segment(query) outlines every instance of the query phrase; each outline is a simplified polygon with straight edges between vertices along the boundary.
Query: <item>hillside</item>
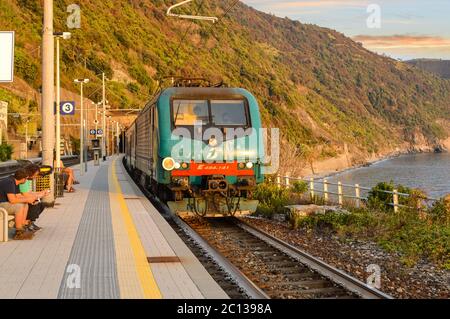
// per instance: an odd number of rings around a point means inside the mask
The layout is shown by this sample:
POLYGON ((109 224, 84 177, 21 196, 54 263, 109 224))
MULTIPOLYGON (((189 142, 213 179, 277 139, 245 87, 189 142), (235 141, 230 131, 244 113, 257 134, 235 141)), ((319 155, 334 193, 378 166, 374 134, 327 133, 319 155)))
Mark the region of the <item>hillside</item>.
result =
MULTIPOLYGON (((221 17, 229 10, 229 14, 214 26, 208 22, 194 22, 165 17, 165 9, 176 1, 124 0, 83 0, 82 5, 82 29, 73 31, 72 39, 63 43, 63 85, 67 90, 78 91, 71 82, 74 78, 84 76, 96 80, 96 75, 104 69, 108 78, 108 99, 112 105, 123 108, 140 107, 157 88, 157 79, 171 75, 202 76, 218 80, 223 79, 228 85, 245 87, 254 93, 261 104, 264 122, 269 127, 280 127, 283 138, 283 162, 299 168, 309 161, 345 155, 348 164, 361 163, 370 158, 381 156, 397 150, 432 149, 447 138, 450 119, 450 82, 406 64, 370 52, 342 34, 332 30, 277 17, 257 11, 241 3, 231 7, 234 1, 204 1, 199 13, 221 17), (300 156, 303 160, 299 162, 296 156, 300 156)), ((40 85, 39 49, 42 13, 38 0, 1 0, 0 5, 0 29, 13 29, 17 31, 16 74, 36 90, 40 85)), ((55 30, 65 30, 66 8, 73 1, 59 0, 55 2, 55 30)), ((87 88, 91 100, 100 101, 99 78, 87 88)), ((194 12, 201 1, 197 1, 190 13, 194 12)))
POLYGON ((406 61, 406 62, 419 68, 436 74, 442 77, 443 78, 450 79, 450 60, 428 59, 413 59, 415 60, 406 61))

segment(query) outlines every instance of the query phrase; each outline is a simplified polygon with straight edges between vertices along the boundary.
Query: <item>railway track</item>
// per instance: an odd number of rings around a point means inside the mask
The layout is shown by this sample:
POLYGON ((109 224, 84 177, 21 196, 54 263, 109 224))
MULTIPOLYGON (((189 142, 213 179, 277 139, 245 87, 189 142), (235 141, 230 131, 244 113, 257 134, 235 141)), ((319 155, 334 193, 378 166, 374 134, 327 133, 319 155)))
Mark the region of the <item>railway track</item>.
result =
POLYGON ((146 189, 139 187, 158 209, 222 288, 234 299, 244 298, 257 299, 353 299, 357 298, 374 299, 392 299, 389 295, 383 293, 300 250, 235 218, 217 218, 205 219, 194 217, 182 219, 170 211, 168 207, 146 189))
POLYGON ((233 218, 205 219, 191 218, 184 220, 192 229, 233 264, 270 298, 283 299, 320 299, 324 298, 339 299, 359 298, 374 299, 387 299, 391 297, 330 266, 308 254, 237 219, 233 218))

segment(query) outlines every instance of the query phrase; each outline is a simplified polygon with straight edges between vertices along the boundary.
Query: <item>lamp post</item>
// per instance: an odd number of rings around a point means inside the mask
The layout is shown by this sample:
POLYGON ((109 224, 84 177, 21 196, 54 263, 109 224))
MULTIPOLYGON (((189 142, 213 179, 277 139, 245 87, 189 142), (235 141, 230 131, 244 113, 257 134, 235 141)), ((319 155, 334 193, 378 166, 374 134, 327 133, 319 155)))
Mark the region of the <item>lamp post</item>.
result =
POLYGON ((80 94, 81 98, 80 105, 80 175, 83 175, 83 171, 84 153, 85 153, 84 148, 84 138, 85 132, 84 127, 85 127, 84 123, 84 119, 83 112, 84 114, 83 105, 83 85, 88 83, 90 79, 75 79, 74 82, 76 83, 80 83, 80 94))
POLYGON ((102 139, 102 152, 103 160, 106 161, 106 138, 107 134, 106 129, 106 117, 105 119, 106 111, 106 89, 105 82, 106 78, 105 77, 105 73, 102 73, 102 104, 103 108, 102 119, 102 128, 103 132, 102 139))
POLYGON ((109 131, 111 132, 111 136, 108 135, 108 145, 110 156, 114 155, 113 154, 113 143, 114 145, 113 138, 113 131, 112 120, 112 116, 110 116, 108 117, 109 121, 109 128, 108 133, 109 131))
POLYGON ((91 103, 95 105, 95 118, 94 122, 95 126, 95 137, 97 140, 98 136, 97 132, 98 130, 98 126, 99 122, 98 121, 98 106, 102 104, 102 102, 96 103, 93 102, 91 103))
POLYGON ((60 38, 66 40, 71 38, 71 32, 57 32, 53 34, 56 40, 56 52, 57 56, 56 58, 57 70, 56 74, 57 78, 56 99, 56 140, 55 144, 56 156, 56 168, 60 168, 61 154, 60 146, 61 142, 61 131, 60 114, 61 94, 60 71, 60 38))

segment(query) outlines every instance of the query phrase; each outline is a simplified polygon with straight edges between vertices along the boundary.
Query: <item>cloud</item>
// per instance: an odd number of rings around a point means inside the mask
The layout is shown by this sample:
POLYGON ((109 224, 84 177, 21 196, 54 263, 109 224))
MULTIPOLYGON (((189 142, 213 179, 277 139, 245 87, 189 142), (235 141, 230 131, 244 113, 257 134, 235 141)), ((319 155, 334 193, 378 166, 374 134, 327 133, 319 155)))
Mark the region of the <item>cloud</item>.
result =
POLYGON ((304 8, 331 7, 347 6, 360 7, 367 7, 369 1, 353 0, 320 0, 318 1, 285 1, 271 4, 271 7, 280 9, 287 8, 304 8))
POLYGON ((442 48, 450 48, 450 39, 445 38, 441 37, 431 36, 423 36, 401 35, 372 36, 367 35, 357 35, 352 38, 354 41, 361 42, 366 48, 371 49, 390 49, 405 48, 412 49, 416 48, 418 49, 433 48, 437 49, 442 48))

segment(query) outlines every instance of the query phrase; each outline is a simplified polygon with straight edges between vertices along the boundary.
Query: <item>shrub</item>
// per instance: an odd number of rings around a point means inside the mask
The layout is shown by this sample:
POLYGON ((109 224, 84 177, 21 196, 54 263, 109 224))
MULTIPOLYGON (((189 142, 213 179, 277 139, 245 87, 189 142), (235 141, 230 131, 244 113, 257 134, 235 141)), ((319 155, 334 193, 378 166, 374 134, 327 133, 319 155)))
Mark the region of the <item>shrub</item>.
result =
POLYGON ((13 151, 13 146, 9 144, 5 143, 2 143, 0 146, 0 161, 4 162, 5 161, 11 160, 11 158, 13 151))
POLYGON ((147 73, 147 71, 140 65, 133 65, 129 70, 130 75, 140 83, 140 84, 145 86, 148 87, 151 85, 152 85, 152 80, 147 73))
POLYGON ((364 233, 373 228, 376 223, 376 218, 374 214, 364 209, 354 209, 350 211, 333 211, 322 214, 316 214, 301 218, 297 223, 301 226, 309 229, 318 228, 348 234, 364 233))
POLYGON ((411 195, 409 197, 403 196, 399 196, 399 204, 402 205, 408 206, 412 208, 421 209, 425 207, 422 200, 426 197, 424 192, 420 190, 416 189, 412 189, 402 185, 394 185, 393 181, 389 182, 382 182, 373 187, 369 193, 368 199, 368 203, 369 207, 376 210, 389 211, 393 210, 394 208, 392 204, 393 202, 393 194, 388 192, 393 192, 395 188, 400 193, 407 194, 411 195))
POLYGON ((36 84, 39 77, 39 68, 37 64, 26 54, 20 50, 17 50, 15 56, 15 71, 17 75, 27 82, 31 84, 36 84))
POLYGON ((292 185, 292 192, 299 194, 302 194, 308 191, 308 186, 307 182, 303 181, 295 181, 292 185))
POLYGON ((442 223, 448 226, 450 226, 450 203, 448 200, 442 199, 440 200, 435 202, 429 211, 430 216, 433 221, 433 222, 442 223))
POLYGON ((264 183, 257 186, 255 193, 255 199, 259 200, 259 204, 258 208, 257 213, 270 217, 274 214, 285 213, 285 207, 289 202, 289 191, 284 188, 280 188, 275 185, 268 183, 264 183))
POLYGON ((131 82, 127 84, 127 89, 132 93, 138 93, 139 91, 139 86, 135 83, 131 82))

